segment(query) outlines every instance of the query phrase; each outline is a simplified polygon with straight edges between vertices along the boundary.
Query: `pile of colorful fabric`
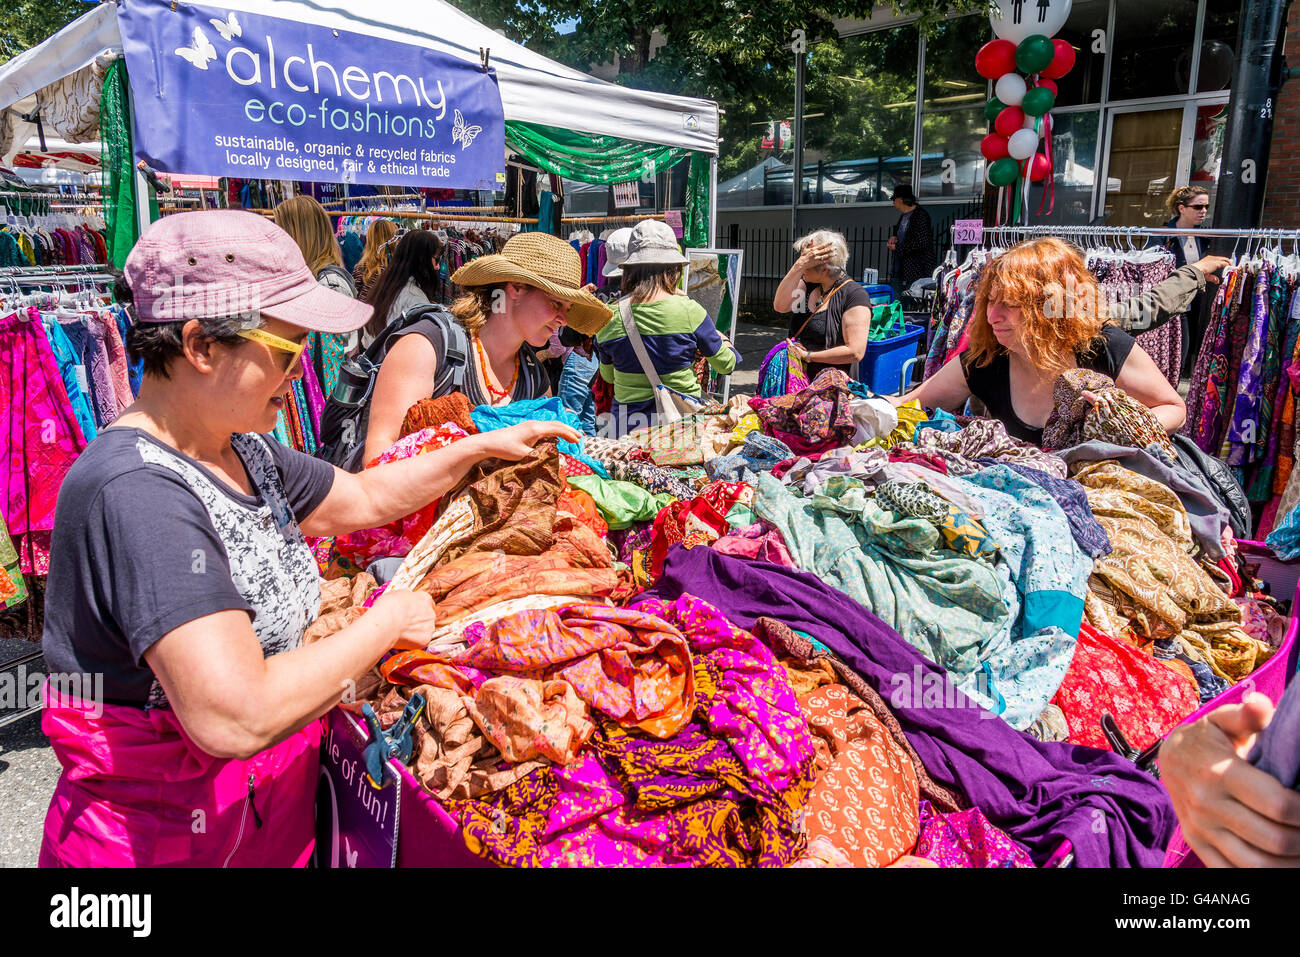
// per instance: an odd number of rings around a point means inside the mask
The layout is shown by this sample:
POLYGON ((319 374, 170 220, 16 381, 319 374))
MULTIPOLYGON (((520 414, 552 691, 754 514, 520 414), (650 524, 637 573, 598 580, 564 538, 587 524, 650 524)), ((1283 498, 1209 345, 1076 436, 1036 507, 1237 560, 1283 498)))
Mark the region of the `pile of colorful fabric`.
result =
MULTIPOLYGON (((1041 866, 1069 850, 1080 866, 1158 866, 1175 824, 1167 796, 1156 779, 1113 750, 1102 723, 1110 715, 1130 745, 1143 749, 1278 652, 1288 612, 1259 590, 1225 532, 1228 513, 1213 491, 1122 415, 1116 429, 1077 393, 1100 388, 1106 409, 1128 406, 1111 384, 1080 380, 1061 390, 1060 418, 1081 442, 1054 455, 1009 437, 1000 423, 889 407, 831 369, 803 391, 769 400, 751 399, 617 441, 587 437, 579 448, 545 443, 520 463, 484 462, 433 511, 362 537, 357 565, 386 550, 405 559, 388 588, 420 588, 434 596, 439 624, 426 650, 393 653, 376 669, 370 700, 387 726, 418 690, 428 703, 417 727, 412 774, 458 823, 468 849, 496 864, 527 866, 1041 866)), ((465 423, 486 429, 552 410, 543 402, 472 411, 472 423, 436 420, 448 410, 417 406, 393 458, 453 440, 465 423)), ((346 623, 374 594, 364 581, 333 597, 331 620, 346 623)))

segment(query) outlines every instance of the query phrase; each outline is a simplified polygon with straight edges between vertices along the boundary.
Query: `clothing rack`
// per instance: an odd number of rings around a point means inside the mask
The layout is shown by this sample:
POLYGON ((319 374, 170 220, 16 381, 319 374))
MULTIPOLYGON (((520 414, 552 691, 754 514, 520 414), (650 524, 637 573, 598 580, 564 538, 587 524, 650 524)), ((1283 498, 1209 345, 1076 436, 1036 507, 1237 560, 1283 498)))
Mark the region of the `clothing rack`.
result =
POLYGON ((591 223, 592 224, 639 221, 649 219, 662 221, 666 218, 664 214, 644 214, 642 215, 607 216, 586 216, 562 217, 561 223, 578 225, 591 223))
POLYGON ((328 216, 337 217, 363 215, 387 218, 433 220, 440 222, 455 221, 493 223, 538 224, 538 218, 525 218, 494 216, 469 215, 446 215, 428 211, 369 210, 364 212, 354 211, 327 211, 328 216))
POLYGON ((1188 237, 1242 239, 1300 240, 1300 230, 1276 229, 1257 229, 1146 227, 1063 225, 1015 226, 983 226, 982 236, 996 238, 1050 236, 1074 236, 1102 238, 1155 238, 1188 237))
POLYGON ((410 199, 415 200, 424 200, 423 194, 399 194, 395 195, 379 194, 352 197, 321 203, 323 207, 327 208, 352 203, 379 202, 377 201, 390 202, 410 199))

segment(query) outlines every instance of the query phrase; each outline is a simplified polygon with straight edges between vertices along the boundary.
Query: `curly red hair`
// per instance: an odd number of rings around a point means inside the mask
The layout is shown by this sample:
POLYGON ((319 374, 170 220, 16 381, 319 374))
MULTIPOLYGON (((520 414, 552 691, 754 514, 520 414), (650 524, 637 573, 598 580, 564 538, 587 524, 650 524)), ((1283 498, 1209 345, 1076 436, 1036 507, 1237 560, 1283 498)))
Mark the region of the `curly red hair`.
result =
POLYGON ((989 262, 980 278, 971 325, 969 355, 975 366, 984 366, 1007 350, 996 340, 986 316, 989 302, 1018 307, 1021 311, 1021 338, 1030 359, 1042 368, 1059 373, 1076 365, 1075 356, 1095 337, 1109 320, 1105 297, 1077 248, 1057 238, 1047 237, 1023 241, 989 262))

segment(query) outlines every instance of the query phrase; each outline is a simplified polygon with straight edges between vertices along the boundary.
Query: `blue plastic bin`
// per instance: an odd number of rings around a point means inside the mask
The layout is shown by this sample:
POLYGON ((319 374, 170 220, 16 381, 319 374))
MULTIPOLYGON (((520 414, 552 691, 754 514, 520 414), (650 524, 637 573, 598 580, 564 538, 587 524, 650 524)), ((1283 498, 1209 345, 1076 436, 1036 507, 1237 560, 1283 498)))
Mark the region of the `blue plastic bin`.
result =
MULTIPOLYGON (((918 341, 924 336, 925 327, 907 322, 904 334, 895 337, 868 343, 863 358, 858 366, 858 379, 878 394, 893 394, 899 391, 903 366, 906 361, 916 355, 918 341)), ((909 379, 915 379, 915 365, 909 379)))
POLYGON ((894 294, 893 289, 890 285, 884 284, 878 284, 870 285, 862 284, 870 299, 873 306, 884 304, 894 301, 894 294))

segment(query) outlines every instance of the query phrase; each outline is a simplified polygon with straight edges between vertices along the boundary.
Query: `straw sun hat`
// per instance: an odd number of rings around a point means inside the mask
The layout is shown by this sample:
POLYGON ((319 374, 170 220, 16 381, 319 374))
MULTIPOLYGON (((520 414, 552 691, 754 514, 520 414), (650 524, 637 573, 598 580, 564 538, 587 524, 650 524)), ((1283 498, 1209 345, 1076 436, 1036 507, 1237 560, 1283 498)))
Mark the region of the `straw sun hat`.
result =
POLYGON ((507 241, 500 253, 480 257, 460 267, 451 277, 453 282, 463 286, 482 286, 508 282, 522 283, 541 289, 549 295, 570 303, 571 307, 567 314, 567 325, 584 335, 596 335, 612 317, 612 312, 595 297, 582 289, 582 265, 579 253, 563 240, 550 234, 533 232, 517 234, 507 241))

